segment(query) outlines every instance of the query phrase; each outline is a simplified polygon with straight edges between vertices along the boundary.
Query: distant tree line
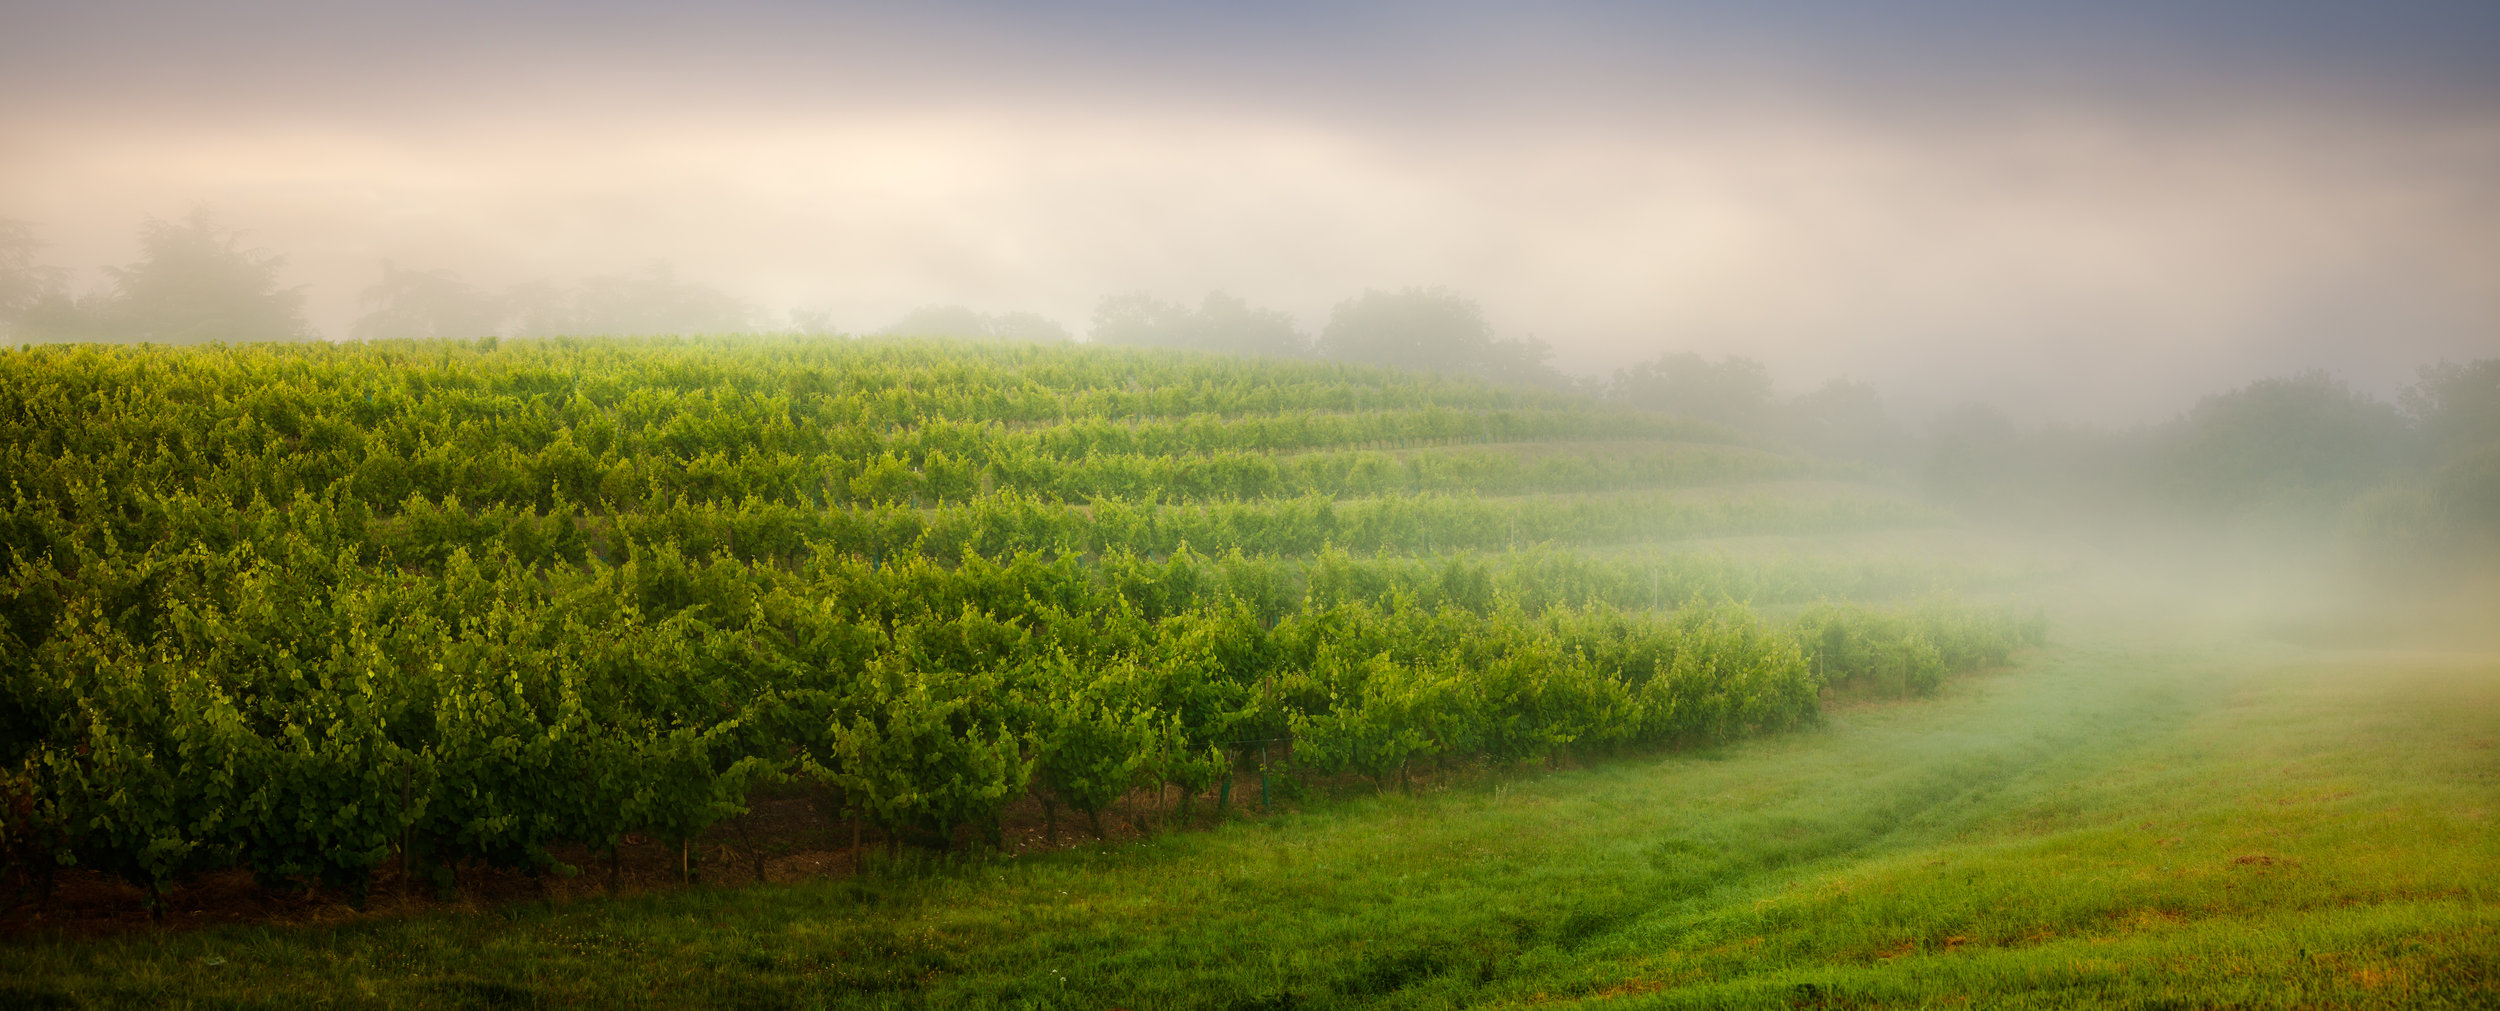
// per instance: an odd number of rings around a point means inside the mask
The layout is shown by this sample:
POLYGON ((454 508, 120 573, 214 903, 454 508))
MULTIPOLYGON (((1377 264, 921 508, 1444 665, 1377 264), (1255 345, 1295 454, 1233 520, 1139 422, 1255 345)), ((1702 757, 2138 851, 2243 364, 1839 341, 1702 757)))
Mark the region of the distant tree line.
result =
POLYGON ((280 286, 277 275, 284 258, 244 246, 238 233, 218 226, 202 211, 178 220, 147 219, 140 228, 141 257, 129 265, 104 268, 111 282, 102 290, 74 296, 67 288, 67 271, 36 262, 41 244, 26 223, 0 220, 0 333, 11 337, 53 340, 109 340, 166 343, 302 339, 311 335, 301 313, 302 289, 280 286))
MULTIPOLYGON (((303 288, 280 284, 285 258, 245 245, 240 232, 222 226, 202 210, 176 220, 147 219, 140 228, 140 259, 128 265, 105 267, 109 285, 81 295, 68 290, 68 271, 40 262, 41 243, 25 222, 0 220, 0 338, 43 341, 78 340, 177 344, 307 339, 316 336, 302 314, 303 288)), ((490 291, 447 270, 415 270, 384 262, 382 278, 360 295, 362 313, 347 335, 355 339, 470 339, 487 336, 630 335, 745 332, 761 329, 828 331, 821 316, 795 312, 786 327, 769 320, 751 304, 717 289, 678 277, 665 262, 624 274, 585 277, 569 283, 542 280, 490 291)))
POLYGON ((1811 391, 1784 400, 1776 396, 1768 368, 1759 361, 1732 355, 1714 361, 1692 352, 1670 352, 1616 371, 1609 380, 1592 382, 1590 392, 1624 406, 1682 416, 1782 442, 1829 457, 1893 467, 1908 465, 1920 451, 1915 440, 1888 412, 1872 385, 1838 377, 1811 391))
MULTIPOLYGON (((2147 511, 2234 521, 2343 522, 2396 554, 2457 558, 2456 545, 2500 546, 2500 359, 2430 365, 2389 404, 2320 371, 2268 379, 2208 397, 2169 422, 2118 430, 2019 425, 1997 408, 1966 405, 1919 431, 1890 417, 1872 387, 1842 379, 1783 401, 1762 362, 1676 351, 1616 371, 1610 379, 1574 381, 1551 368, 1543 342, 1498 336, 1477 301, 1440 287, 1367 290, 1336 305, 1316 335, 1302 332, 1289 314, 1216 291, 1192 307, 1141 293, 1114 295, 1097 305, 1090 336, 1093 343, 1195 350, 1249 356, 1326 359, 1472 376, 1503 385, 1582 390, 1627 407, 1680 415, 1832 456, 1911 473, 1936 497, 1980 510, 2106 518, 2147 511)), ((294 340, 314 337, 302 314, 303 289, 280 283, 284 258, 246 245, 240 235, 199 210, 177 220, 146 219, 136 262, 104 268, 109 284, 81 295, 69 292, 67 271, 42 263, 32 227, 0 219, 0 339, 182 343, 294 340)), ((413 270, 386 263, 349 335, 358 339, 728 333, 767 329, 831 332, 821 314, 797 313, 781 326, 744 301, 655 264, 637 272, 488 290, 445 270, 413 270)), ((1071 336, 1059 323, 1030 312, 987 314, 955 305, 918 308, 881 333, 1061 343, 1071 336)))
POLYGON ((2392 403, 2368 395, 2321 371, 2264 379, 2208 397, 2169 421, 2119 430, 2016 424, 1995 408, 1968 407, 1941 418, 1930 435, 1919 477, 1934 496, 1984 513, 2130 530, 2152 523, 2296 540, 2346 552, 2354 562, 2411 580, 2427 576, 2489 574, 2500 561, 2500 358, 2426 365, 2392 403))
POLYGON ((2345 508, 2359 497, 2396 480, 2462 464, 2500 449, 2500 358, 2463 363, 2441 362, 2423 368, 2394 404, 2354 390, 2338 378, 2316 371, 2265 379, 2208 397, 2167 422, 2118 430, 2018 425, 1994 408, 1967 406, 1937 421, 1921 478, 1937 494, 1974 503, 2017 506, 2042 497, 2096 504, 2118 496, 2202 514, 2312 516, 2345 508))
MULTIPOLYGON (((1570 389, 1574 382, 1547 364, 1551 348, 1537 340, 1498 337, 1477 301, 1439 287, 1413 287, 1392 291, 1369 290, 1339 303, 1317 335, 1302 332, 1290 314, 1219 291, 1209 293, 1194 307, 1143 293, 1123 293, 1102 299, 1094 314, 1089 338, 1096 344, 1189 350, 1267 358, 1320 358, 1477 377, 1501 384, 1570 389)), ((1025 312, 992 317, 952 305, 921 308, 883 331, 889 335, 1065 340, 1067 333, 1049 321, 1025 312)))
POLYGON ((2140 530, 2145 520, 2312 536, 2417 572, 2425 566, 2466 570, 2500 557, 2500 358, 2430 364, 2391 402, 2353 390, 2342 379, 2317 371, 2264 379, 2209 396, 2167 422, 2122 428, 2021 424, 1998 408, 1973 403, 1947 412, 1921 428, 1892 418, 1871 386, 1842 379, 1786 400, 1776 397, 1767 367, 1750 359, 1677 352, 1619 370, 1592 391, 1622 405, 1686 416, 1780 443, 1901 473, 1938 499, 1984 515, 2140 530))
POLYGON ((733 333, 757 330, 761 318, 753 305, 708 286, 678 278, 669 264, 656 263, 632 273, 586 277, 570 284, 537 280, 494 292, 479 287, 446 270, 416 271, 385 262, 383 279, 361 295, 365 312, 351 328, 356 340, 462 338, 485 336, 634 335, 733 333))
MULTIPOLYGON (((67 271, 38 262, 41 245, 28 224, 0 219, 0 338, 185 343, 302 339, 315 336, 302 315, 303 289, 278 282, 285 258, 244 246, 238 233, 197 210, 177 221, 147 220, 142 228, 139 262, 106 269, 113 283, 105 290, 74 297, 67 289, 67 271)), ((1364 292, 1337 305, 1317 335, 1302 333, 1290 315, 1223 292, 1208 293, 1194 308, 1136 292, 1103 299, 1092 320, 1092 342, 1283 358, 1322 358, 1478 377, 1506 385, 1567 389, 1574 383, 1546 363, 1551 350, 1539 340, 1498 337, 1477 301, 1438 287, 1364 292)), ((413 269, 385 261, 380 279, 360 294, 361 314, 346 335, 354 339, 469 339, 488 336, 711 334, 775 330, 832 333, 822 313, 793 312, 785 324, 726 292, 678 276, 663 262, 629 273, 487 288, 444 269, 413 269)), ((1032 312, 983 313, 957 304, 918 307, 877 333, 1059 343, 1073 338, 1062 324, 1032 312)))

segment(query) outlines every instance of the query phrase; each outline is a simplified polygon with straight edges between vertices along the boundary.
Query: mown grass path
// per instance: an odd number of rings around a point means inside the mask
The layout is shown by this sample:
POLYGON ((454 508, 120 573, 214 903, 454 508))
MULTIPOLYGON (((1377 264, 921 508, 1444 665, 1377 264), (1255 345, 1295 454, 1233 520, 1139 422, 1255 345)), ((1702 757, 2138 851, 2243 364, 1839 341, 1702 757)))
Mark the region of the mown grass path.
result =
POLYGON ((13 1005, 1186 1007, 2183 1006, 2493 1006, 2500 989, 2500 655, 2322 652, 2113 631, 2077 633, 2010 670, 1953 682, 1938 700, 1841 706, 1825 728, 1706 752, 1612 760, 1558 773, 1494 777, 1411 796, 1360 796, 1214 832, 807 885, 717 889, 316 928, 244 929, 0 947, 0 1002, 13 1005))

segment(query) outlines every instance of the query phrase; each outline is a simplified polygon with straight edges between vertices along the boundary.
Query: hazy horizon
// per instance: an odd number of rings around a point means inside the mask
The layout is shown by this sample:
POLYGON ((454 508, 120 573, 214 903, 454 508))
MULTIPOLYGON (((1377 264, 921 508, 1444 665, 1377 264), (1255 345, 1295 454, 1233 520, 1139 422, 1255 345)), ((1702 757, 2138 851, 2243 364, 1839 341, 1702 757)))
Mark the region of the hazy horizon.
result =
POLYGON ((138 222, 203 208, 287 262, 316 330, 343 338, 383 264, 452 270, 484 286, 632 271, 657 261, 772 312, 816 310, 843 332, 868 332, 933 302, 1042 313, 1081 336, 1099 299, 1136 290, 1186 302, 1220 288, 1318 329, 1332 305, 1365 289, 1437 284, 1479 299, 1499 333, 1549 341, 1562 370, 1593 374, 1675 350, 1761 359, 1790 394, 1845 374, 1908 406, 1983 400, 2030 419, 2117 423, 2156 419, 2252 379, 2323 367, 2383 396, 2429 360, 2487 357, 2500 347, 2500 64, 2500 13, 2472 5, 2412 4, 2347 13, 2252 4, 2013 11, 1967 4, 1749 5, 1741 10, 1270 5, 1242 10, 958 5, 891 11, 749 3, 691 14, 656 5, 196 6, 140 3, 11 12, 0 48, 0 217, 28 220, 81 291, 135 256, 138 222))

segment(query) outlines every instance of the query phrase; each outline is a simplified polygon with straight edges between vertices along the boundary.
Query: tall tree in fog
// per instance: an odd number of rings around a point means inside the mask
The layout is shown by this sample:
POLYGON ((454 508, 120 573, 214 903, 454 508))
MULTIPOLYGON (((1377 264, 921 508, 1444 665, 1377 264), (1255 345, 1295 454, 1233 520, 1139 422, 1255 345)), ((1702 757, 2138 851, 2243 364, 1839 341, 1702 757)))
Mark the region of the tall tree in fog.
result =
POLYGON ((61 287, 63 273, 58 269, 37 264, 35 255, 42 245, 34 236, 31 225, 23 221, 0 219, 0 312, 13 318, 30 308, 44 295, 61 287))
POLYGON ((1814 391, 1796 397, 1786 405, 1784 427, 1789 435, 1805 446, 1823 454, 1866 460, 1879 460, 1894 456, 1899 451, 1901 438, 1875 389, 1867 384, 1837 377, 1814 391))
POLYGON ((60 268, 39 263, 36 256, 43 244, 35 238, 30 223, 0 218, 0 337, 55 337, 75 317, 75 306, 65 292, 66 272, 60 268))
POLYGON ((822 310, 803 308, 794 308, 788 311, 786 327, 790 332, 803 335, 824 337, 837 336, 838 332, 832 323, 829 313, 822 310))
POLYGON ((1094 312, 1091 340, 1097 344, 1173 348, 1189 347, 1192 336, 1188 310, 1184 307, 1143 293, 1127 293, 1104 297, 1094 312))
POLYGON ((1204 298, 1194 317, 1202 347, 1212 350, 1249 356, 1285 357, 1307 353, 1310 343, 1295 327, 1290 316, 1282 311, 1250 305, 1246 300, 1221 292, 1212 292, 1204 298))
POLYGON ((2500 357, 2463 363, 2443 361, 2420 368, 2418 381, 2401 391, 2400 402, 2435 454, 2450 455, 2500 443, 2500 357))
POLYGON ((1369 290, 1336 306, 1318 341, 1319 350, 1329 357, 1362 363, 1450 371, 1474 371, 1485 361, 1495 338, 1491 327, 1477 302, 1439 288, 1411 288, 1396 292, 1369 290))
POLYGON ((1632 405, 1743 428, 1760 428, 1768 419, 1772 403, 1772 385, 1766 367, 1759 361, 1730 355, 1714 363, 1692 352, 1662 354, 1658 359, 1616 371, 1610 395, 1632 405))
POLYGON ((2265 502, 2297 506, 2325 506, 2339 503, 2404 463, 2408 432, 2402 416, 2393 406, 2352 391, 2340 379, 2315 371, 2288 377, 2268 379, 2204 399, 2163 431, 2163 477, 2173 492, 2190 503, 2235 508, 2265 502))
POLYGON ((2459 364, 2445 361, 2421 368, 2419 381, 2401 392, 2401 402, 2416 428, 2432 467, 2420 480, 2364 501, 2363 518, 2376 518, 2384 541, 2408 542, 2462 571, 2500 571, 2492 562, 2500 557, 2500 357, 2459 364))
POLYGON ((1316 348, 1324 356, 1360 363, 1478 375, 1499 382, 1552 385, 1566 382, 1545 363, 1551 350, 1539 341, 1498 339, 1477 302, 1441 288, 1407 288, 1396 292, 1369 290, 1336 306, 1316 348))
POLYGON ((105 268, 113 283, 111 293, 96 304, 93 324, 100 337, 169 343, 230 342, 303 339, 312 335, 301 313, 301 287, 280 287, 277 274, 285 258, 242 246, 237 232, 217 226, 205 211, 196 211, 177 222, 149 218, 141 227, 142 258, 129 266, 105 268))
POLYGON ((1092 333, 1095 343, 1202 350, 1248 356, 1285 357, 1307 353, 1310 344, 1283 311, 1253 306, 1245 300, 1219 291, 1207 294, 1196 311, 1143 294, 1116 295, 1103 299, 1095 314, 1092 333))
POLYGON ((445 270, 407 270, 385 260, 383 279, 363 292, 359 301, 367 310, 352 327, 352 337, 361 340, 450 338, 465 339, 497 334, 507 313, 501 300, 445 270))

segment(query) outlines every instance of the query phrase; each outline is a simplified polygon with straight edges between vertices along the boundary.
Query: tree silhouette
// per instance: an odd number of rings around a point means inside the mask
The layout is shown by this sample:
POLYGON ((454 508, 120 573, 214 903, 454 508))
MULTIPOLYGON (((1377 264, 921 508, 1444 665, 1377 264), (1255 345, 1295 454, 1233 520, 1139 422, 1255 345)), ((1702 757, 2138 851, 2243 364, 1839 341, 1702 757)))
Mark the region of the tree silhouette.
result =
POLYGON ((474 338, 497 333, 507 313, 502 301, 446 270, 419 271, 403 269, 385 260, 383 279, 363 292, 359 301, 369 310, 354 323, 351 336, 359 340, 455 338, 474 338))
POLYGON ((1183 348, 1192 346, 1188 309, 1143 293, 1126 293, 1105 297, 1096 307, 1091 334, 1093 343, 1149 347, 1183 348))
POLYGON ((30 223, 0 218, 0 335, 39 338, 68 336, 78 328, 77 308, 65 291, 66 272, 60 268, 37 263, 36 254, 44 245, 36 239, 30 223))
POLYGON ((285 258, 241 246, 237 232, 218 226, 204 210, 196 210, 178 222, 149 218, 141 226, 142 259, 125 267, 105 267, 114 284, 110 295, 96 304, 94 326, 101 337, 167 343, 231 342, 304 339, 312 335, 301 314, 302 289, 279 287, 277 273, 285 258))
POLYGON ((2191 502, 2227 508, 2269 502, 2299 505, 2320 505, 2338 502, 2388 473, 2403 458, 2407 433, 2403 416, 2395 407, 2350 390, 2343 381, 2318 370, 2285 377, 2261 380, 2231 391, 2203 398, 2192 410, 2163 428, 2166 477, 2174 493, 2191 502))
POLYGON ((41 266, 34 261, 35 253, 43 244, 34 238, 31 225, 23 221, 0 218, 0 312, 14 317, 30 308, 47 293, 58 290, 62 283, 62 272, 57 268, 41 266))
POLYGON ((1663 411, 1742 428, 1758 428, 1767 421, 1772 402, 1772 385, 1766 367, 1760 361, 1732 356, 1713 363, 1692 352, 1662 354, 1658 359, 1616 371, 1612 392, 1615 398, 1645 409, 1663 411))
POLYGON ((794 308, 788 311, 786 327, 789 332, 811 336, 839 336, 838 332, 832 323, 829 313, 819 309, 794 308))
POLYGON ((1566 385, 1569 381, 1545 364, 1551 349, 1538 341, 1497 339, 1477 302, 1436 286, 1389 292, 1369 290, 1336 306, 1318 341, 1318 351, 1325 356, 1361 363, 1472 374, 1497 382, 1566 385))
POLYGON ((1307 354, 1310 345, 1285 312, 1250 305, 1247 301, 1220 291, 1207 294, 1196 311, 1140 293, 1107 296, 1097 307, 1092 335, 1095 343, 1191 349, 1249 356, 1287 357, 1307 354))
POLYGON ((2400 403, 2436 453, 2451 454, 2486 445, 2500 445, 2500 358, 2486 358, 2463 363, 2443 361, 2421 367, 2418 381, 2400 392, 2400 403))
POLYGON ((1786 406, 1786 430, 1801 443, 1824 454, 1871 460, 1884 459, 1898 447, 1902 437, 1885 410, 1882 400, 1871 385, 1837 377, 1816 390, 1797 397, 1786 406))
POLYGON ((1319 340, 1320 350, 1329 357, 1370 364, 1454 371, 1472 371, 1482 363, 1493 341, 1493 331, 1476 302, 1439 288, 1410 288, 1395 293, 1369 290, 1336 306, 1319 340))
POLYGON ((1290 316, 1282 311, 1252 306, 1242 299, 1222 292, 1212 292, 1205 297, 1195 317, 1202 347, 1242 355, 1279 357, 1306 354, 1310 343, 1294 326, 1290 316))

